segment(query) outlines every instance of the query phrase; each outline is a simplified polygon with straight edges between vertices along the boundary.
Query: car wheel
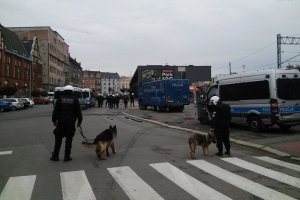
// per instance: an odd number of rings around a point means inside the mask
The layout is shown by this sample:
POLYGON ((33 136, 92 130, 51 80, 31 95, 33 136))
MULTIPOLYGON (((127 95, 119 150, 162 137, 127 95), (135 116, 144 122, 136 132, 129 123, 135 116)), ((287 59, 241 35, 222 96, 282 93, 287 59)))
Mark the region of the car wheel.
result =
POLYGON ((0 112, 4 112, 4 108, 0 108, 0 112))
POLYGON ((259 132, 262 128, 262 124, 261 119, 257 116, 251 116, 248 120, 248 125, 250 130, 255 132, 259 132))
POLYGON ((15 111, 16 109, 16 107, 14 105, 12 108, 12 111, 15 111))

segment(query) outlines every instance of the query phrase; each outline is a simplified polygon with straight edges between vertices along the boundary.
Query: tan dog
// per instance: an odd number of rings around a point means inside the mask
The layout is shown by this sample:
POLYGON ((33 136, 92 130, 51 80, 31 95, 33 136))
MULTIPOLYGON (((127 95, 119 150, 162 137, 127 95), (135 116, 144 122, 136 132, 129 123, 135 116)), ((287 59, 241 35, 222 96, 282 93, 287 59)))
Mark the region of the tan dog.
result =
POLYGON ((202 146, 203 152, 204 157, 206 155, 211 155, 209 150, 209 146, 212 142, 214 143, 216 142, 215 137, 213 134, 202 135, 200 134, 193 134, 189 139, 189 145, 191 150, 190 152, 191 158, 195 158, 195 152, 197 145, 202 146), (207 151, 207 154, 206 153, 207 151))
POLYGON ((109 155, 109 151, 108 149, 110 146, 114 154, 115 152, 116 154, 115 146, 115 142, 117 134, 117 129, 115 124, 113 127, 111 126, 107 129, 102 132, 95 138, 93 143, 83 142, 82 141, 82 146, 86 146, 84 147, 95 149, 98 159, 105 160, 107 155, 108 157, 109 155), (106 152, 106 156, 105 155, 106 152))

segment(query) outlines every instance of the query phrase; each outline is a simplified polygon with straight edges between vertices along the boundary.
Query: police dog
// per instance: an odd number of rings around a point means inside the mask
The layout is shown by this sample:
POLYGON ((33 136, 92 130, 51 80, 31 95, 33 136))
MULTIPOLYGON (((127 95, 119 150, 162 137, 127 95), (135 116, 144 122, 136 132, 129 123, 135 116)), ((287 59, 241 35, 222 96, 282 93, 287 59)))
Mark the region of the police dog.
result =
POLYGON ((117 134, 117 130, 116 125, 112 126, 110 125, 108 129, 105 130, 96 136, 93 143, 83 142, 82 141, 82 146, 84 146, 88 148, 95 149, 98 159, 105 160, 107 155, 108 157, 109 155, 109 148, 110 146, 114 154, 116 153, 115 146, 115 142, 117 134))
POLYGON ((195 158, 195 152, 197 145, 202 146, 203 152, 204 157, 206 155, 210 156, 211 155, 209 149, 209 145, 212 143, 216 143, 215 137, 212 133, 205 135, 199 134, 195 134, 190 137, 188 141, 189 142, 190 150, 191 150, 190 152, 191 158, 195 158), (207 155, 206 153, 207 151, 207 155))

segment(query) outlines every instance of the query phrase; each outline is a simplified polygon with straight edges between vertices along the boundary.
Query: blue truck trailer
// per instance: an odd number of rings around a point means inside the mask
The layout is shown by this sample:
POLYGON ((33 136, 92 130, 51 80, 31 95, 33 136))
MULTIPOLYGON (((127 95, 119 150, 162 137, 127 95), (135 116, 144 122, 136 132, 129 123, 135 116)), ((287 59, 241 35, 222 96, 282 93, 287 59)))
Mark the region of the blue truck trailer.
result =
POLYGON ((156 111, 177 111, 182 112, 184 109, 184 105, 189 105, 189 81, 185 79, 167 79, 163 80, 160 80, 145 82, 139 87, 138 98, 139 108, 142 110, 147 109, 147 107, 152 107, 156 111))

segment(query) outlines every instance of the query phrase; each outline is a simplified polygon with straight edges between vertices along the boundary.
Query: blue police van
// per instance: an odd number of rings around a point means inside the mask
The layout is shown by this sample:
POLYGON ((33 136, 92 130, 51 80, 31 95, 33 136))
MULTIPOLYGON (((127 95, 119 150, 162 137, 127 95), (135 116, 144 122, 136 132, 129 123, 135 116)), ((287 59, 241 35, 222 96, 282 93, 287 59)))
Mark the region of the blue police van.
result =
POLYGON ((189 81, 185 79, 167 79, 163 80, 160 80, 145 82, 139 87, 138 97, 139 109, 147 109, 147 107, 152 107, 156 111, 175 111, 182 112, 184 109, 184 105, 188 105, 190 103, 189 98, 189 81))

